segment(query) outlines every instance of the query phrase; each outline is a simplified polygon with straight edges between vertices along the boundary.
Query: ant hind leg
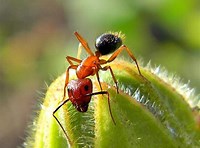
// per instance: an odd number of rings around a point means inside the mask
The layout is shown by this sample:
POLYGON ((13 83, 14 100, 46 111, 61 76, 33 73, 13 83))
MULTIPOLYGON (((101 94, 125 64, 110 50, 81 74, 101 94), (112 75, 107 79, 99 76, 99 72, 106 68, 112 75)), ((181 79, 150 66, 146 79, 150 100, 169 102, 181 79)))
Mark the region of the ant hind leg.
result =
POLYGON ((121 51, 125 49, 129 55, 135 63, 137 67, 139 74, 140 75, 143 77, 143 75, 141 73, 139 66, 135 57, 131 51, 127 46, 123 45, 121 45, 112 55, 107 61, 108 62, 106 63, 111 62, 121 53, 121 51))
POLYGON ((75 35, 79 41, 88 53, 89 54, 93 56, 94 54, 91 50, 88 44, 84 38, 77 32, 74 32, 75 35))

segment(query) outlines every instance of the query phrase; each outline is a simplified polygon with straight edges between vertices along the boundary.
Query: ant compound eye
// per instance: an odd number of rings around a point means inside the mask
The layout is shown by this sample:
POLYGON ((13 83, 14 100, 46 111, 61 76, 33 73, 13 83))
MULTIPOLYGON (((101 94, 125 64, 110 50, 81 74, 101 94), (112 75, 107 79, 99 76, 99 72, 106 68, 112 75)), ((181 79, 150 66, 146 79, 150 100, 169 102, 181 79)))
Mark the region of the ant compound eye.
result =
POLYGON ((67 91, 70 92, 72 90, 69 88, 67 88, 67 91))
POLYGON ((89 90, 89 86, 87 85, 85 85, 84 88, 85 91, 88 91, 89 90))
POLYGON ((100 55, 104 55, 109 54, 113 52, 117 49, 122 45, 122 39, 118 36, 113 34, 107 33, 109 34, 104 34, 97 38, 96 41, 95 46, 97 50, 102 54, 100 55))

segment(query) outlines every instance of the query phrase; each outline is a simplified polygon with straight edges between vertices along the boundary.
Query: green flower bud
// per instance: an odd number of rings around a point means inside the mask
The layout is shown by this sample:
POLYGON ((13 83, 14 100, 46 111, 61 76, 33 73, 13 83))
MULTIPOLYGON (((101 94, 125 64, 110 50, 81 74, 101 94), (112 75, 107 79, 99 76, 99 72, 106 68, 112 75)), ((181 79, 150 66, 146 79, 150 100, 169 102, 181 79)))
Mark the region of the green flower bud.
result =
MULTIPOLYGON (((49 87, 38 115, 33 121, 30 135, 25 143, 25 147, 44 148, 87 147, 110 147, 119 148, 123 147, 128 148, 146 147, 151 148, 160 147, 164 148, 191 147, 200 147, 200 118, 199 111, 200 105, 199 96, 194 96, 194 91, 185 84, 181 83, 179 78, 175 77, 160 69, 160 67, 154 68, 149 65, 140 69, 143 76, 139 75, 137 69, 134 64, 119 60, 115 60, 108 65, 111 67, 117 80, 119 88, 119 94, 117 93, 115 84, 110 73, 107 70, 99 73, 103 90, 108 91, 109 95, 112 115, 117 125, 115 125, 110 115, 107 95, 93 95, 87 112, 83 113, 77 111, 69 101, 58 110, 55 115, 63 126, 69 138, 67 138, 61 128, 56 121, 52 114, 63 99, 63 89, 65 81, 65 74, 57 78, 49 87), (68 142, 70 139, 71 143, 68 142)), ((95 76, 91 77, 93 84, 94 92, 101 91, 95 76)), ((70 71, 70 77, 77 79, 74 73, 70 71)))

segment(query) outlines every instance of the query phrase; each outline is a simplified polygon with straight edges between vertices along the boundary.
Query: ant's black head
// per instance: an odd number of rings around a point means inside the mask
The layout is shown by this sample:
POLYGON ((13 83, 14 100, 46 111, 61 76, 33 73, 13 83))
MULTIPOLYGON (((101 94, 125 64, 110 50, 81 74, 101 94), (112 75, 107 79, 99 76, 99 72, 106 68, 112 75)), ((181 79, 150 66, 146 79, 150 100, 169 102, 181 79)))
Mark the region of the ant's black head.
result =
POLYGON ((117 49, 122 45, 122 39, 117 35, 115 35, 110 33, 106 33, 104 34, 103 34, 96 39, 96 41, 95 46, 97 50, 102 54, 100 55, 104 55, 109 54, 113 52, 117 49))

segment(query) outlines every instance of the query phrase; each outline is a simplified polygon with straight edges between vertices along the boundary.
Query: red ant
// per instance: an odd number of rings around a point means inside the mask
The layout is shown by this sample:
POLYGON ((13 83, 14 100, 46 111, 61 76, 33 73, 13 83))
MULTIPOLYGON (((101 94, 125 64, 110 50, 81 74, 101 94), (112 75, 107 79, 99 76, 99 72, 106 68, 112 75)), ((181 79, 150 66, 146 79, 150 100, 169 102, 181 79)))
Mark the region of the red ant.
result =
POLYGON ((93 95, 106 94, 108 99, 108 101, 109 111, 113 122, 116 126, 116 124, 111 111, 110 101, 109 94, 107 91, 93 92, 93 87, 91 79, 87 78, 83 78, 85 79, 80 79, 72 80, 68 83, 67 87, 68 95, 69 98, 66 100, 65 100, 54 110, 53 115, 53 116, 56 120, 59 125, 63 131, 65 135, 69 141, 70 144, 72 144, 72 143, 66 132, 64 128, 58 119, 55 115, 55 114, 63 105, 69 101, 73 102, 72 103, 79 112, 86 112, 88 108, 88 104, 89 104, 93 95))
POLYGON ((64 92, 63 101, 66 95, 66 88, 69 82, 69 70, 71 69, 75 69, 78 79, 83 79, 91 75, 96 75, 99 84, 102 91, 102 88, 98 72, 99 70, 103 70, 105 71, 109 69, 116 86, 117 92, 118 94, 118 88, 117 81, 115 77, 111 67, 109 66, 102 67, 101 65, 103 65, 113 61, 121 52, 121 51, 125 49, 128 53, 131 58, 135 61, 139 74, 139 75, 143 76, 142 75, 140 71, 139 66, 136 59, 132 53, 129 48, 122 44, 122 40, 119 36, 119 34, 115 34, 109 33, 103 34, 99 37, 96 40, 95 46, 97 50, 93 53, 84 38, 77 32, 74 32, 75 35, 81 44, 87 52, 89 56, 83 60, 78 59, 70 56, 67 56, 66 58, 70 65, 67 70, 66 72, 66 76, 64 90, 64 92), (108 60, 100 59, 101 56, 104 55, 108 54, 114 52, 110 57, 108 60), (77 64, 73 64, 72 60, 73 61, 78 63, 77 64))
POLYGON ((93 95, 106 94, 108 97, 108 102, 109 110, 113 123, 116 124, 111 111, 109 93, 106 91, 102 91, 102 87, 100 81, 98 72, 99 70, 103 70, 105 71, 109 69, 116 86, 117 90, 117 94, 118 92, 118 88, 117 81, 115 77, 111 67, 109 66, 102 67, 101 65, 103 65, 113 61, 121 52, 121 51, 125 49, 128 53, 131 58, 135 61, 139 74, 140 75, 142 76, 136 59, 132 53, 129 48, 122 44, 122 40, 119 36, 119 34, 114 34, 110 33, 104 34, 97 38, 96 41, 95 46, 97 50, 95 53, 92 52, 84 38, 77 32, 74 32, 75 35, 81 44, 89 55, 86 59, 82 60, 69 56, 66 57, 66 58, 70 65, 66 71, 66 75, 63 100, 59 106, 54 110, 53 115, 56 120, 62 129, 67 138, 71 145, 71 142, 64 128, 60 122, 55 115, 56 112, 66 103, 70 100, 75 107, 79 112, 86 112, 88 108, 88 105, 93 95), (88 78, 85 77, 92 75, 94 75, 96 74, 99 85, 100 85, 101 91, 92 93, 92 81, 88 78), (69 70, 71 69, 75 69, 78 79, 69 81, 69 70), (101 55, 106 55, 111 53, 114 52, 110 57, 108 60, 100 59, 101 55), (65 101, 66 91, 66 86, 67 88, 69 98, 65 101), (73 62, 77 62, 77 64, 73 64, 73 62))

